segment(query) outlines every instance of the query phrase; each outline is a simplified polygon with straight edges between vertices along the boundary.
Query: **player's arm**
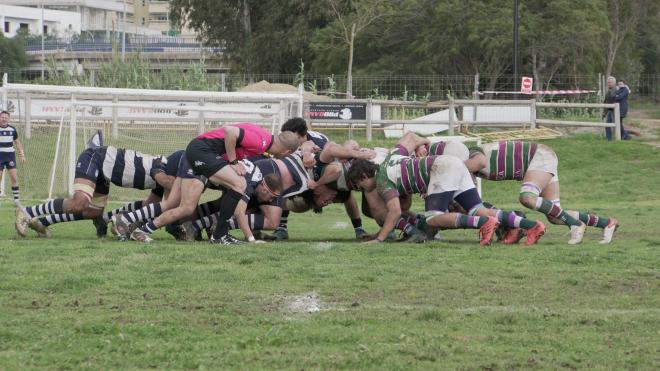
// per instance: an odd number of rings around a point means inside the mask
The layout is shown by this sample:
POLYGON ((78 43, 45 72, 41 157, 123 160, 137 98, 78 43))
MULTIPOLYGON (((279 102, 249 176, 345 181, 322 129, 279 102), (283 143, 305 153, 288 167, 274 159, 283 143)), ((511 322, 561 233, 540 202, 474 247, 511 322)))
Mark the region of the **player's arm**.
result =
POLYGON ((340 160, 345 159, 357 158, 370 160, 374 158, 376 155, 375 151, 371 150, 358 150, 351 148, 346 147, 333 142, 328 142, 325 146, 321 152, 320 156, 320 160, 325 163, 330 163, 336 159, 340 160))
POLYGON ((314 189, 318 186, 328 184, 337 180, 340 176, 342 171, 341 166, 338 162, 334 162, 327 165, 323 172, 322 176, 317 180, 319 181, 308 180, 308 186, 310 189, 314 189))
POLYGON ((404 147, 410 154, 414 153, 417 148, 421 146, 426 146, 430 145, 430 140, 426 138, 421 137, 414 133, 408 132, 398 141, 397 145, 404 147))
POLYGON ((226 126, 224 129, 225 137, 224 135, 225 149, 227 158, 230 165, 238 175, 245 175, 246 170, 242 163, 238 162, 236 151, 237 142, 240 135, 240 128, 235 127, 231 126, 226 126))
POLYGON ((394 228, 398 219, 400 218, 401 214, 401 209, 400 202, 398 197, 391 197, 386 203, 387 213, 383 225, 380 230, 376 236, 376 239, 366 242, 369 243, 373 243, 384 242, 389 234, 394 228))
POLYGON ((313 153, 319 152, 321 150, 313 141, 309 140, 303 143, 300 148, 302 152, 303 166, 309 168, 313 167, 316 161, 313 153))
POLYGON ((239 227, 244 234, 246 238, 249 242, 256 242, 251 229, 248 222, 247 207, 247 202, 242 198, 237 205, 233 215, 238 223, 239 227))
POLYGON ((162 187, 167 191, 171 190, 173 185, 176 178, 175 176, 170 176, 166 174, 166 165, 162 161, 162 157, 156 157, 152 162, 152 164, 149 175, 162 187))
POLYGON ((24 147, 20 139, 15 139, 13 143, 17 153, 21 162, 24 163, 26 162, 26 158, 25 154, 24 147))

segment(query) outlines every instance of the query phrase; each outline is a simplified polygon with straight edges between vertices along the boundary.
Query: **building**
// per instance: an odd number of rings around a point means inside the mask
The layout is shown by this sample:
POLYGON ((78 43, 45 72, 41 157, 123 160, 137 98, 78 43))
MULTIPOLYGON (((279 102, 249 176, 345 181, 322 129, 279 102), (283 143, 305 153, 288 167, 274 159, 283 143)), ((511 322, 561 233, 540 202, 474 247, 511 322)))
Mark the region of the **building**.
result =
POLYGON ((181 28, 174 27, 170 21, 169 15, 170 9, 170 1, 166 0, 136 0, 134 3, 134 21, 141 26, 160 31, 164 35, 179 35, 185 37, 197 36, 195 32, 185 27, 181 28))
POLYGON ((2 27, 3 36, 11 38, 22 32, 27 35, 40 35, 43 31, 43 35, 54 36, 67 37, 81 32, 81 17, 80 13, 59 10, 45 9, 33 8, 0 4, 0 24, 2 27))

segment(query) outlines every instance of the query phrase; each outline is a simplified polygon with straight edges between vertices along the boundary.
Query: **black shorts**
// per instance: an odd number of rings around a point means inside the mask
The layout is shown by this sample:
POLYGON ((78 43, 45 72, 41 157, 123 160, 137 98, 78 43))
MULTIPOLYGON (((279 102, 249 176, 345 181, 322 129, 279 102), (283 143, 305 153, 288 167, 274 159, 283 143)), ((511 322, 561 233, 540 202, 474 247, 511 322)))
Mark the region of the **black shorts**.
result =
POLYGON ((0 152, 0 170, 3 169, 15 169, 16 167, 16 159, 15 152, 0 152))
POLYGON ((225 166, 228 165, 228 161, 224 160, 221 155, 224 155, 224 146, 222 146, 221 154, 216 143, 215 147, 208 144, 202 139, 193 139, 186 148, 186 157, 190 167, 193 171, 194 175, 202 176, 209 178, 225 166))
POLYGON ((94 192, 103 195, 108 195, 110 183, 103 174, 103 164, 105 157, 105 150, 93 149, 89 148, 80 154, 76 165, 75 178, 82 178, 96 183, 94 192))

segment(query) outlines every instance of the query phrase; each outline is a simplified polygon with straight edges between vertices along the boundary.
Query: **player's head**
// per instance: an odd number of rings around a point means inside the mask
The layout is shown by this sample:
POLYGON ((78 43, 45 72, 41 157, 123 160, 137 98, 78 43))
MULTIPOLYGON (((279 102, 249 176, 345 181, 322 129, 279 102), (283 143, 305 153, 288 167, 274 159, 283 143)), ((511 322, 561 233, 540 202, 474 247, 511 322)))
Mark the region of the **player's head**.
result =
POLYGON ((273 143, 269 151, 272 155, 279 158, 284 157, 294 152, 299 146, 299 140, 297 135, 292 132, 282 132, 274 136, 273 143))
POLYGON ((9 122, 10 114, 8 111, 4 110, 0 112, 0 124, 3 124, 1 125, 6 126, 9 122))
POLYGON ((347 175, 347 179, 353 188, 364 191, 372 191, 376 186, 375 175, 379 166, 365 159, 357 159, 352 162, 351 168, 347 175))
POLYGON ((308 129, 306 121, 303 118, 298 117, 292 118, 288 120, 282 125, 281 130, 283 132, 292 132, 299 136, 300 144, 307 140, 307 135, 308 129))
POLYGON ((486 166, 486 157, 483 148, 478 146, 474 146, 469 148, 469 155, 468 160, 464 161, 466 166, 471 173, 476 173, 482 169, 486 166))
POLYGON ((255 190, 257 197, 260 202, 269 202, 278 197, 279 197, 282 191, 282 186, 281 177, 277 174, 267 174, 263 179, 257 186, 255 190))
POLYGON ((607 84, 608 88, 614 88, 616 86, 616 82, 617 82, 615 77, 613 76, 609 76, 607 80, 607 84))

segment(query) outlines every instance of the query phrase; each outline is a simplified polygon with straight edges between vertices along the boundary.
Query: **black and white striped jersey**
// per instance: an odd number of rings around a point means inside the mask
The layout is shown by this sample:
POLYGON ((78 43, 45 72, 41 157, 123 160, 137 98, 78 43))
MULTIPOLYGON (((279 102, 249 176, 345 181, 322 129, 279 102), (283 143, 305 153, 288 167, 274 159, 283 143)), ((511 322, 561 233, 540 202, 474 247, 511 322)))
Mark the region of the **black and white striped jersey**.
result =
POLYGON ((103 157, 102 168, 103 176, 112 183, 118 186, 126 188, 145 189, 152 189, 156 187, 157 183, 150 175, 152 164, 155 158, 161 158, 163 163, 167 164, 167 159, 161 156, 146 154, 136 151, 127 149, 118 148, 111 146, 103 147, 96 150, 105 152, 103 157))

